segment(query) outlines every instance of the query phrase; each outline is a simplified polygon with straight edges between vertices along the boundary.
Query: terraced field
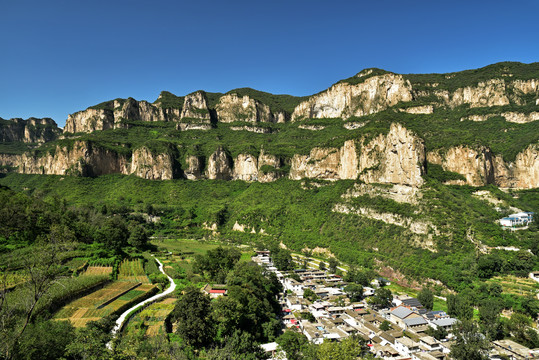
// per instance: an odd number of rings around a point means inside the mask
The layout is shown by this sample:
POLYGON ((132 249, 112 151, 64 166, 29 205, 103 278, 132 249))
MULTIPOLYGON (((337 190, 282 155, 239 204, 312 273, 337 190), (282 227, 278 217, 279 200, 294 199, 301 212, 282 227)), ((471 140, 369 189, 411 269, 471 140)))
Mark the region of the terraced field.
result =
POLYGON ((539 283, 529 278, 520 278, 515 276, 509 275, 504 276, 500 276, 494 277, 488 280, 488 282, 497 283, 501 285, 504 293, 520 296, 527 296, 531 295, 535 296, 539 291, 539 283))
POLYGON ((144 270, 143 263, 139 258, 135 260, 125 260, 120 264, 118 278, 120 280, 135 282, 140 282, 144 284, 149 284, 151 283, 146 274, 144 270))
POLYGON ((95 321, 113 313, 118 312, 127 306, 138 301, 145 296, 148 292, 155 291, 155 286, 148 284, 135 283, 130 281, 116 281, 95 292, 73 301, 65 306, 56 313, 54 318, 58 320, 68 320, 76 327, 83 327, 90 321, 95 321))
POLYGON ((84 271, 84 275, 108 275, 112 274, 113 268, 108 266, 88 266, 85 272, 84 271))
POLYGON ((127 332, 134 329, 143 327, 146 328, 146 336, 154 336, 165 332, 164 321, 170 312, 174 309, 176 298, 167 298, 149 306, 137 314, 131 319, 127 328, 127 332))

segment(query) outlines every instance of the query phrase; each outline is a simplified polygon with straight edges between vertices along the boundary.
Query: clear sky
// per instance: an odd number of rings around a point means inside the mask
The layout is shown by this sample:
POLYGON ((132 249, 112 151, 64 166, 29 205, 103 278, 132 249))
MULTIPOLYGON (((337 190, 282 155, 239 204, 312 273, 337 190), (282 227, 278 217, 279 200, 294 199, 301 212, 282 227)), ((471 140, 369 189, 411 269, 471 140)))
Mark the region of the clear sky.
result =
POLYGON ((349 77, 367 67, 376 67, 400 73, 450 72, 479 67, 501 61, 539 62, 539 0, 501 1, 496 0, 480 1, 406 1, 374 0, 370 1, 260 0, 173 1, 155 0, 64 0, 1 0, 0 5, 0 118, 52 117, 62 127, 68 114, 110 99, 131 97, 154 102, 162 89, 181 96, 199 89, 221 93, 239 87, 250 87, 267 92, 307 95, 320 91, 343 78, 349 77))

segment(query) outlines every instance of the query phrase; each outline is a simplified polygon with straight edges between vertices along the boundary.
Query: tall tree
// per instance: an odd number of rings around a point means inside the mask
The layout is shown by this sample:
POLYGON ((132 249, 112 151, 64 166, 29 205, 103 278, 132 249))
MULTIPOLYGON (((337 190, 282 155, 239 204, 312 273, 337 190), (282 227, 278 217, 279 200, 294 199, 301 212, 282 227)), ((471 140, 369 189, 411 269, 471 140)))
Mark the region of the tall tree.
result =
POLYGON ((202 293, 200 290, 192 286, 188 286, 184 291, 184 293, 177 303, 171 315, 172 319, 178 323, 176 332, 187 344, 192 346, 197 349, 208 346, 212 343, 215 333, 215 329, 211 313, 211 309, 210 298, 202 293))
POLYGON ((429 311, 433 309, 434 297, 434 296, 432 292, 429 288, 424 287, 419 293, 417 297, 418 301, 423 305, 425 309, 429 310, 429 311))
POLYGON ((486 336, 479 332, 479 328, 476 323, 470 320, 464 320, 456 323, 453 328, 453 333, 455 341, 454 345, 451 346, 451 351, 450 355, 456 360, 485 360, 489 358, 488 353, 490 349, 490 343, 486 337, 486 336))

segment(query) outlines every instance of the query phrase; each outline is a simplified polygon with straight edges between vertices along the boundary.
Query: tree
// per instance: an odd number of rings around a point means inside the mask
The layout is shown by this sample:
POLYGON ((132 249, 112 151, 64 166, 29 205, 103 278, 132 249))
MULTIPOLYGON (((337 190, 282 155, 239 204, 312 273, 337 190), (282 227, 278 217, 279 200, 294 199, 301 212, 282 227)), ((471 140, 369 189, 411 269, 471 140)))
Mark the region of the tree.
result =
POLYGON ((273 264, 274 262, 275 267, 282 271, 287 271, 292 270, 292 260, 291 253, 290 251, 286 249, 282 249, 277 247, 276 250, 271 252, 272 256, 273 264))
POLYGON ((457 318, 461 320, 468 320, 472 319, 473 315, 473 302, 471 298, 462 294, 454 295, 450 294, 447 296, 448 314, 457 318))
POLYGON ((228 273, 240 259, 241 255, 240 251, 234 248, 225 248, 220 246, 210 250, 204 255, 200 255, 196 256, 193 266, 193 271, 197 273, 204 273, 213 281, 220 283, 224 283, 228 273))
POLYGON ((429 288, 423 288, 419 293, 417 297, 418 301, 424 306, 424 308, 430 311, 433 309, 434 297, 433 293, 432 292, 429 288))
POLYGON ((55 242, 56 238, 50 237, 47 243, 41 243, 34 245, 32 249, 26 253, 21 260, 22 272, 27 281, 20 289, 21 298, 15 299, 5 291, 4 287, 0 288, 0 349, 5 359, 11 359, 16 345, 32 321, 35 317, 39 305, 56 279, 60 276, 62 271, 61 262, 58 256, 61 252, 67 250, 66 245, 55 242))
POLYGON ((302 353, 303 347, 309 342, 305 335, 296 331, 290 330, 286 330, 282 335, 278 337, 276 341, 279 345, 282 350, 285 351, 288 360, 300 360, 303 358, 302 353))
POLYGON ((337 270, 337 265, 338 267, 339 263, 334 257, 331 257, 329 260, 328 265, 329 263, 328 268, 329 272, 335 274, 337 270))
POLYGON ((303 297, 307 299, 312 302, 313 302, 318 299, 318 297, 314 292, 314 291, 309 288, 305 288, 303 293, 303 297))
POLYGON ((234 332, 231 336, 227 336, 223 341, 223 347, 213 349, 207 352, 207 356, 203 358, 210 360, 260 360, 267 359, 267 356, 252 335, 238 330, 234 332))
POLYGON ((146 231, 142 225, 135 225, 137 226, 133 226, 130 230, 130 234, 128 240, 129 245, 130 245, 139 249, 143 249, 147 246, 148 240, 148 235, 146 231))
POLYGON ((377 288, 374 295, 369 300, 372 305, 378 308, 385 308, 390 307, 392 302, 393 298, 392 294, 390 290, 386 288, 377 288))
POLYGON ((177 301, 176 305, 170 317, 178 323, 176 333, 188 344, 198 349, 210 345, 213 339, 215 332, 214 324, 211 315, 210 298, 202 293, 200 290, 192 286, 185 288, 184 293, 181 298, 177 301))
POLYGON ((391 326, 389 321, 385 320, 380 324, 380 330, 385 331, 387 331, 391 329, 391 326))
POLYGON ((16 351, 17 355, 15 357, 18 359, 24 359, 33 360, 31 359, 55 360, 61 358, 64 354, 67 345, 74 340, 75 330, 69 321, 58 321, 48 320, 35 323, 36 324, 30 324, 18 343, 16 351))
POLYGON ((68 358, 71 358, 85 360, 98 360, 110 358, 111 353, 107 348, 106 344, 113 338, 110 333, 111 329, 114 324, 112 320, 106 318, 101 320, 93 322, 89 322, 85 327, 77 329, 76 331, 74 340, 66 346, 66 354, 68 358))
POLYGON ((503 329, 502 324, 499 319, 502 308, 500 301, 494 298, 487 298, 480 303, 479 310, 480 325, 482 330, 489 339, 490 340, 495 340, 500 339, 503 335, 503 329))
POLYGON ((350 299, 350 301, 354 302, 358 302, 362 300, 363 298, 363 286, 359 284, 348 284, 344 289, 350 299))
POLYGON ((487 338, 483 334, 479 332, 479 328, 475 322, 468 320, 458 321, 453 328, 453 334, 455 338, 455 344, 452 346, 450 356, 457 360, 485 360, 489 358, 488 353, 490 349, 490 343, 487 338))
POLYGON ((340 342, 336 342, 324 341, 318 348, 318 360, 331 360, 335 359, 344 360, 355 360, 366 355, 368 351, 366 346, 364 345, 364 341, 355 336, 351 336, 340 342))
POLYGON ((321 261, 319 263, 319 270, 324 271, 326 270, 326 266, 325 262, 321 261))

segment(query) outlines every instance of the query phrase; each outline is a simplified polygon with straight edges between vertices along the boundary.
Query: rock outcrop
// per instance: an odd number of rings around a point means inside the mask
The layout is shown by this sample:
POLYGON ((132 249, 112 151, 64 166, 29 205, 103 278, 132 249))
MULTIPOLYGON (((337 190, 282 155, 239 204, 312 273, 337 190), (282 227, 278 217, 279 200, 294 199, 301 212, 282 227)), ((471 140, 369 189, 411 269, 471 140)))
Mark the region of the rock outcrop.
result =
POLYGON ((277 120, 271 111, 268 105, 263 104, 259 101, 253 99, 248 96, 239 97, 237 94, 231 93, 233 94, 227 94, 221 97, 216 107, 217 117, 219 122, 229 123, 231 122, 242 121, 255 123, 258 122, 277 122, 277 120))
POLYGON ((155 154, 146 147, 142 147, 133 151, 130 172, 131 173, 139 177, 152 180, 169 180, 174 178, 175 169, 174 158, 170 153, 163 153, 155 154))
POLYGON ((197 91, 197 92, 190 94, 185 97, 184 104, 181 113, 180 117, 180 121, 186 122, 209 123, 211 119, 210 112, 208 106, 208 102, 205 93, 202 91, 197 91))
POLYGON ((494 155, 488 147, 481 147, 477 149, 463 146, 453 147, 444 151, 432 151, 427 154, 427 158, 428 162, 441 165, 444 170, 459 173, 465 177, 467 181, 453 181, 450 183, 459 185, 464 184, 475 186, 480 186, 491 184, 504 188, 529 189, 539 187, 539 145, 529 145, 525 150, 517 154, 514 162, 507 162, 499 155, 494 155))
POLYGON ((310 151, 309 155, 294 155, 291 162, 290 179, 297 180, 304 178, 310 178, 328 180, 351 179, 356 179, 358 175, 358 159, 355 142, 349 139, 340 149, 332 148, 315 148, 310 151))
POLYGON ((527 113, 511 112, 505 112, 500 114, 504 117, 505 117, 506 121, 521 124, 539 120, 539 112, 533 112, 526 114, 527 113))
POLYGON ((232 169, 233 165, 230 157, 222 147, 219 147, 208 159, 208 165, 206 171, 206 177, 209 179, 230 180, 232 177, 232 169))
POLYGON ((22 154, 17 165, 19 172, 30 174, 78 175, 81 176, 96 176, 116 173, 127 174, 129 166, 127 158, 113 151, 99 147, 88 141, 76 141, 69 146, 63 146, 57 145, 53 153, 39 154, 26 153, 22 154))
POLYGON ((113 129, 115 124, 114 114, 112 110, 106 109, 100 109, 88 108, 88 109, 69 115, 64 128, 64 133, 88 133, 101 130, 113 129))
POLYGON ((54 120, 47 118, 30 118, 26 120, 18 118, 7 120, 0 118, 0 142, 22 142, 32 144, 41 144, 56 139, 61 132, 54 120))
MULTIPOLYGON (((410 82, 406 80, 400 75, 390 73, 382 75, 369 77, 357 84, 351 84, 347 82, 341 82, 334 85, 327 90, 319 94, 313 96, 296 107, 292 115, 292 121, 307 118, 341 118, 346 119, 353 116, 362 116, 375 113, 386 109, 400 102, 412 101, 412 88, 410 82)), ((355 76, 360 77, 367 75, 363 72, 355 76)))
POLYGON ((359 167, 360 179, 367 183, 371 183, 375 182, 382 183, 399 184, 413 186, 419 186, 424 183, 422 176, 425 172, 425 166, 426 152, 423 140, 416 136, 400 124, 392 123, 388 135, 380 135, 371 141, 360 150, 359 167))

